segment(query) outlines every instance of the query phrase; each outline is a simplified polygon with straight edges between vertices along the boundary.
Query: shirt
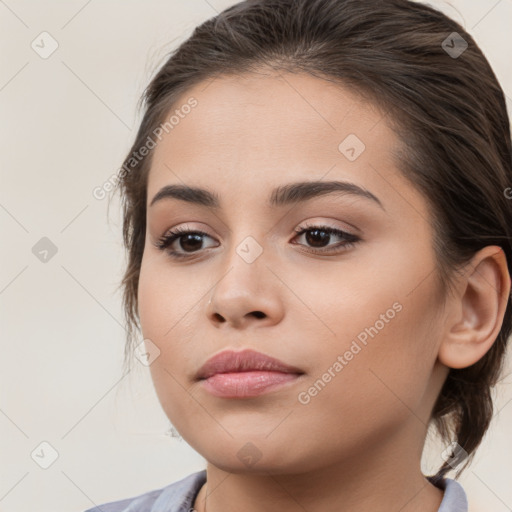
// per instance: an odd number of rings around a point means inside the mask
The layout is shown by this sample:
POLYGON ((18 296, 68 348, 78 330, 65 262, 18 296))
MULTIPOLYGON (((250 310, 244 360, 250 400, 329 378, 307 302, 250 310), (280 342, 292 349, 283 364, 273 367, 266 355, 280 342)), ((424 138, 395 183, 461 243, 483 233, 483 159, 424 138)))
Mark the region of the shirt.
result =
MULTIPOLYGON (((199 491, 206 481, 206 470, 201 470, 165 487, 158 489, 130 498, 106 503, 89 509, 83 512, 193 512, 193 505, 199 491)), ((456 480, 445 478, 436 485, 444 491, 444 496, 438 512, 468 512, 468 504, 466 494, 463 488, 456 480)))

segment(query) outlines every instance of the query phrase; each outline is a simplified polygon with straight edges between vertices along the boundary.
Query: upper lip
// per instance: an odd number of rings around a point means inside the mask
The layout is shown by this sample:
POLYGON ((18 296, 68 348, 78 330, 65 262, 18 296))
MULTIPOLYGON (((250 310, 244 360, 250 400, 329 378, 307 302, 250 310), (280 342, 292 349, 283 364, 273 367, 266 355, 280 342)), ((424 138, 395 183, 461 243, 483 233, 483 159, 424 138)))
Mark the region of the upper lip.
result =
POLYGON ((271 371, 287 373, 295 373, 302 374, 304 372, 298 368, 287 364, 279 360, 256 351, 250 349, 246 349, 241 351, 226 350, 215 355, 206 361, 206 363, 197 371, 196 379, 205 379, 219 373, 239 372, 250 371, 271 371))

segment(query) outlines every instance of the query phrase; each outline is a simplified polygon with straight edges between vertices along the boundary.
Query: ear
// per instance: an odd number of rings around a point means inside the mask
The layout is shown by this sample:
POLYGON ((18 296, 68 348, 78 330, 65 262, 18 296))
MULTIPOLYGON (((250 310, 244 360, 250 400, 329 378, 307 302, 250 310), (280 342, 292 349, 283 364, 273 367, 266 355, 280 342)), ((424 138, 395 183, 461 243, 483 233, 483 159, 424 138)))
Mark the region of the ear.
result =
POLYGON ((460 278, 455 296, 448 299, 450 306, 450 313, 444 336, 438 354, 439 361, 447 367, 459 369, 471 366, 482 358, 495 342, 501 328, 510 293, 511 283, 504 251, 499 246, 487 246, 476 253, 466 268, 464 277, 460 278))

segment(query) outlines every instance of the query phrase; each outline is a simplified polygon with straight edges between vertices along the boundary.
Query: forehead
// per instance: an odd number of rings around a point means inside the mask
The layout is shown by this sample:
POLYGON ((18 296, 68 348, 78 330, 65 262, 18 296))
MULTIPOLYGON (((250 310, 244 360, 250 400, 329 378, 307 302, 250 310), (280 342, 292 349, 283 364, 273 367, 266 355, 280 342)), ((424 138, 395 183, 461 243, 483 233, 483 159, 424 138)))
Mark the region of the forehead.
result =
POLYGON ((396 195, 398 187, 415 202, 423 200, 398 173, 392 151, 400 146, 400 142, 389 126, 384 111, 355 93, 339 85, 307 74, 269 73, 222 76, 202 82, 189 89, 174 103, 165 119, 174 114, 172 125, 157 143, 148 180, 148 198, 152 197, 164 186, 170 183, 182 183, 209 188, 218 192, 220 196, 236 194, 238 198, 266 200, 270 190, 284 183, 311 180, 344 180, 353 182, 367 189, 379 191, 379 196, 396 195), (194 108, 182 108, 192 100, 196 102, 194 108))

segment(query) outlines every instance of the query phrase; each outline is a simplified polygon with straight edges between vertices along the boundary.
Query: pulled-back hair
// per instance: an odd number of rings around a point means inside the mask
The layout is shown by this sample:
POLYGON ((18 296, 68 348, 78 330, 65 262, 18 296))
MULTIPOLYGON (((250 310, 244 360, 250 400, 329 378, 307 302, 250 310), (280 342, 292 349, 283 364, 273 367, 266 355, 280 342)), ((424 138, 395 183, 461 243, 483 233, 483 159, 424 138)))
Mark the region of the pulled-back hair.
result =
MULTIPOLYGON (((430 208, 436 258, 436 278, 444 297, 452 291, 456 276, 477 251, 488 245, 497 245, 504 250, 509 271, 512 275, 512 212, 511 203, 512 165, 510 129, 503 92, 490 65, 473 39, 460 25, 430 6, 405 0, 247 0, 231 7, 197 27, 189 38, 174 50, 147 87, 142 98, 145 111, 134 143, 123 164, 118 183, 123 205, 123 238, 128 254, 128 262, 122 282, 128 334, 125 352, 125 366, 129 361, 139 326, 137 292, 145 240, 147 181, 152 152, 141 158, 133 157, 148 141, 180 96, 197 83, 222 75, 247 73, 263 68, 279 71, 303 72, 340 84, 384 110, 388 120, 406 149, 398 155, 399 170, 424 196, 430 208)), ((477 363, 463 369, 451 369, 432 411, 431 421, 445 441, 458 443, 469 455, 461 471, 469 464, 491 421, 493 410, 491 390, 498 380, 512 326, 511 298, 509 296, 501 329, 492 347, 477 363)), ((446 460, 434 477, 441 478, 452 468, 446 460)))

